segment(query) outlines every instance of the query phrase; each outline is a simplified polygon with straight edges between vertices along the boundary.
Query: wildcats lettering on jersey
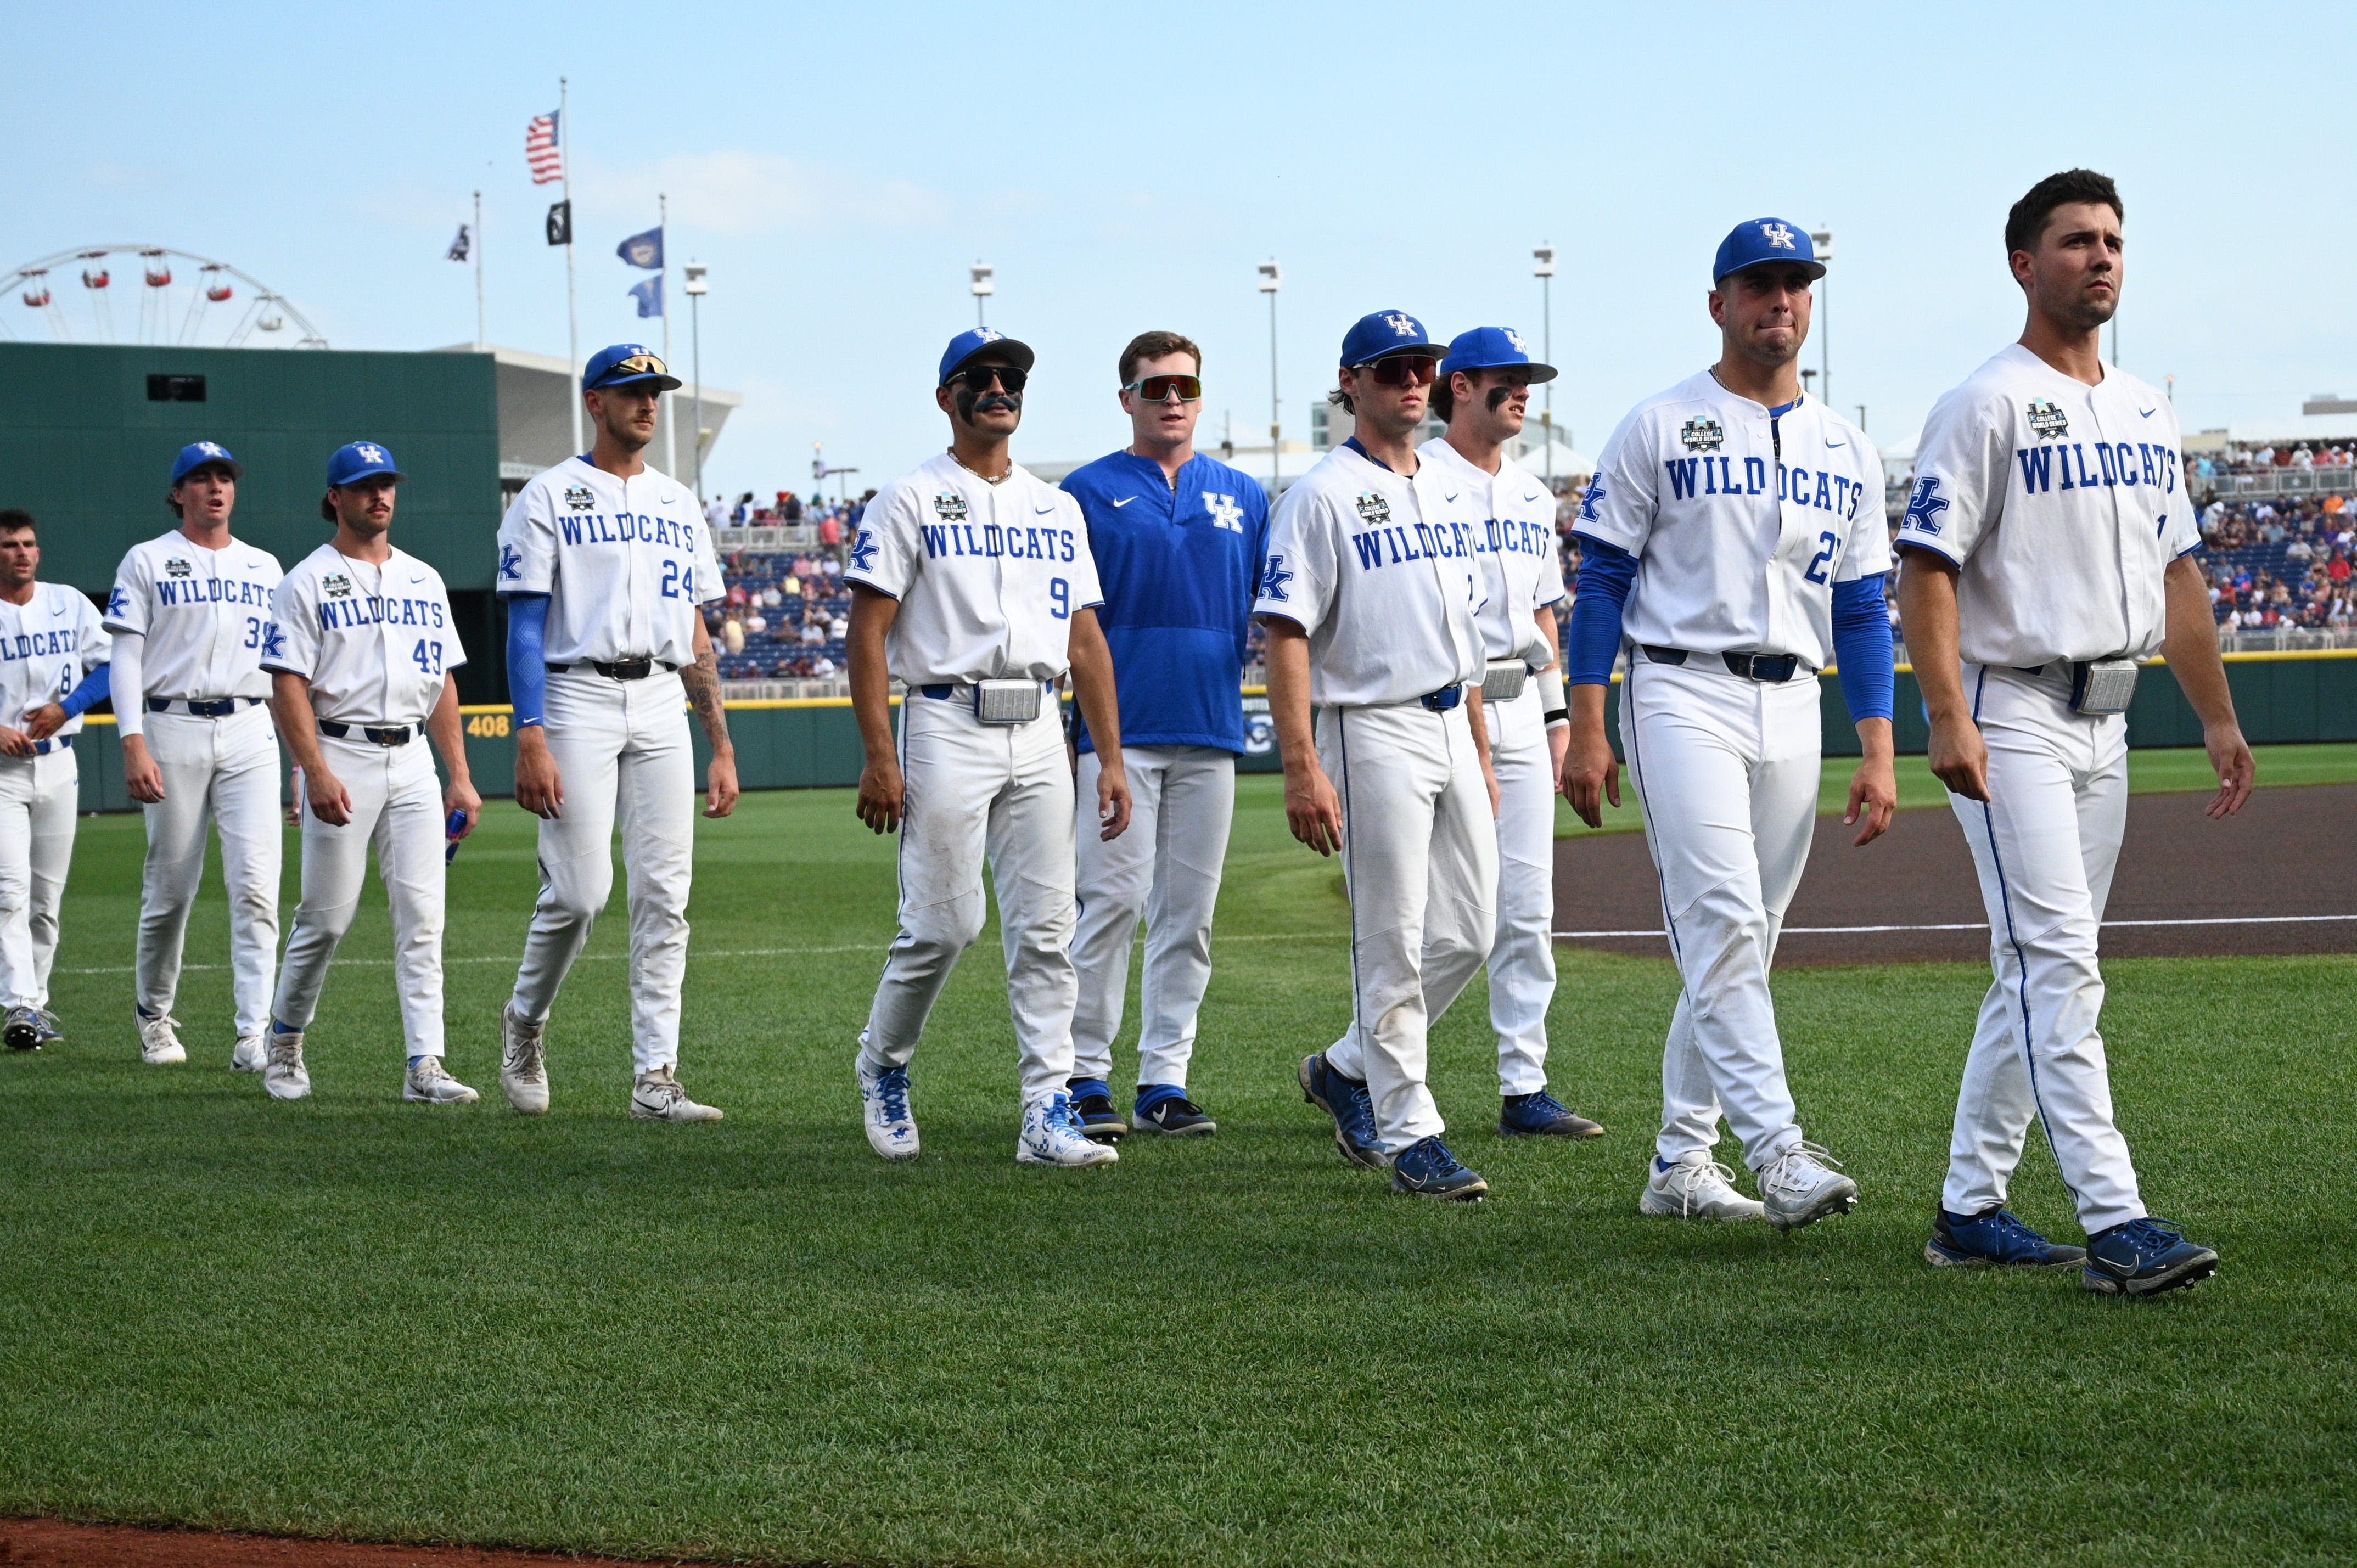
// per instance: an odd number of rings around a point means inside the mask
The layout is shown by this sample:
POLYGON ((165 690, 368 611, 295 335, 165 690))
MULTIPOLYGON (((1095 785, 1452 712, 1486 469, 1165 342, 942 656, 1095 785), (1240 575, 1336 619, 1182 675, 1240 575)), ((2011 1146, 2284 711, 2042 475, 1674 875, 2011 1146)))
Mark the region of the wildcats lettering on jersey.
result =
POLYGON ((1521 520, 1489 519, 1481 526, 1481 532, 1474 537, 1475 550, 1480 553, 1528 554, 1534 557, 1550 558, 1553 548, 1553 537, 1544 525, 1521 520))
POLYGON ((2017 448, 2017 458, 2025 494, 2123 486, 2152 486, 2169 495, 2177 492, 2179 453, 2168 444, 2075 442, 2017 448), (2093 447, 2094 460, 2091 470, 2087 447, 2093 447))
POLYGON ((919 525, 927 556, 933 559, 995 558, 1036 560, 1051 563, 1073 563, 1077 557, 1077 535, 1070 529, 1005 526, 960 522, 919 525))
MULTIPOLYGON (((1742 478, 1738 481, 1734 456, 1664 457, 1673 500, 1720 496, 1759 496, 1769 493, 1767 463, 1759 457, 1744 457, 1742 478)), ((1867 488, 1846 476, 1778 463, 1774 493, 1779 499, 1824 510, 1844 519, 1854 519, 1867 488)))
POLYGON ((1476 542, 1469 530, 1462 523, 1433 524, 1419 522, 1405 526, 1389 525, 1350 535, 1361 570, 1371 570, 1432 558, 1460 559, 1474 552, 1476 542))
POLYGON ((356 597, 323 600, 317 608, 323 632, 382 625, 409 627, 439 630, 446 625, 443 606, 438 600, 401 597, 356 597))
POLYGON ((220 604, 268 607, 271 590, 264 585, 243 580, 167 578, 154 584, 158 604, 169 607, 187 607, 220 604))
POLYGON ((20 633, 11 638, 0 638, 0 659, 7 661, 63 656, 74 652, 77 646, 77 633, 70 628, 42 632, 20 633))
POLYGON ((693 524, 649 515, 621 512, 611 514, 566 515, 556 519, 562 542, 569 546, 588 543, 641 543, 689 551, 695 549, 693 524))

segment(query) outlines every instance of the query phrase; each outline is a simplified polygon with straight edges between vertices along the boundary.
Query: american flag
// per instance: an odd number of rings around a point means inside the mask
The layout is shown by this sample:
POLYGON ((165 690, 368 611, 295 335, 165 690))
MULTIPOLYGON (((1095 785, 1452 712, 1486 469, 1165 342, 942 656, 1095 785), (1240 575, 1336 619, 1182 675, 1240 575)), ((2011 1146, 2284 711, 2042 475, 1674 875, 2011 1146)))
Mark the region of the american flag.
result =
POLYGON ((558 133, 558 112, 553 112, 533 117, 527 128, 526 153, 533 184, 546 184, 561 181, 564 177, 561 146, 558 133))

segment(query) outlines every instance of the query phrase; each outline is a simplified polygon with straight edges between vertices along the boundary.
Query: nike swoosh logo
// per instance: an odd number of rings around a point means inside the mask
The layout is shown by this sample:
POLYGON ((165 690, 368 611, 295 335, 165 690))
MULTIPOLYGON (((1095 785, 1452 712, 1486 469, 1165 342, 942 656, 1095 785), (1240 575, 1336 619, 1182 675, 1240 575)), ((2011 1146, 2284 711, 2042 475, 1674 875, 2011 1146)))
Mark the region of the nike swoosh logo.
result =
POLYGON ((1139 498, 1134 496, 1114 500, 1111 504, 1116 509, 1124 507, 1139 498))
POLYGON ((1056 510, 1052 505, 1046 508, 1035 509, 1035 514, 1039 515, 1049 515, 1056 510))
POLYGON ((2157 411, 2157 409, 2147 409, 2140 411, 2140 417, 2150 418, 2157 411))
POLYGON ((70 607, 66 605, 62 605, 53 607, 52 616, 62 616, 68 613, 70 607))
POLYGON ((1828 440, 1824 445, 1829 448, 1840 448, 1846 446, 1846 443, 1838 442, 1828 440))
POLYGON ((1444 497, 1444 500, 1452 502, 1458 499, 1458 493, 1452 492, 1448 494, 1444 497))
POLYGON ((413 585, 422 583, 425 579, 421 576, 413 576, 409 580, 413 585))
POLYGON ((1534 492, 1523 498, 1525 502, 1533 501, 1538 499, 1543 492, 1534 492))

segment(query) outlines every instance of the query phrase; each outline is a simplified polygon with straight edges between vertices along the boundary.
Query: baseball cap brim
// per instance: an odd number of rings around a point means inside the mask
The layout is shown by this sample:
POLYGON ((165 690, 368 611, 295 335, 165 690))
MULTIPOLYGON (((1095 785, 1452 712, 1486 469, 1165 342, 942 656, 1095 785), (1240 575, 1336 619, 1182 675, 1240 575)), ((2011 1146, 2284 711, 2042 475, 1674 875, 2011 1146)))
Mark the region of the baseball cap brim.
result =
POLYGON ((1828 270, 1825 264, 1813 260, 1805 260, 1795 257, 1769 256, 1760 258, 1731 269, 1721 276, 1719 281, 1744 272, 1765 266, 1783 266, 1797 267, 1806 272, 1813 281, 1823 278, 1828 270))
POLYGON ((1034 366, 1036 358, 1032 349, 1021 341, 1008 338, 1000 338, 981 345, 961 358, 941 375, 940 384, 945 385, 969 365, 980 360, 995 358, 1028 373, 1034 366))
POLYGON ((1440 360, 1446 357, 1447 346, 1439 343, 1427 341, 1420 343, 1408 343, 1386 347, 1383 351, 1366 359, 1352 361, 1352 365, 1374 363, 1386 359, 1408 356, 1426 357, 1440 360))
POLYGON ((242 478, 242 465, 233 458, 208 457, 198 462, 192 463, 176 472, 170 482, 176 486, 204 468, 219 468, 224 470, 233 478, 242 478))
POLYGON ((1476 361, 1461 361, 1453 357, 1443 360, 1438 371, 1439 375, 1446 376, 1461 371, 1469 373, 1484 370, 1521 368, 1529 371, 1528 384, 1538 384, 1556 379, 1560 372, 1555 367, 1523 359, 1505 360, 1482 360, 1476 361))
POLYGON ((666 374, 643 372, 639 374, 610 377, 594 383, 586 390, 605 390, 651 381, 656 383, 655 391, 663 392, 676 390, 684 384, 679 378, 666 374))

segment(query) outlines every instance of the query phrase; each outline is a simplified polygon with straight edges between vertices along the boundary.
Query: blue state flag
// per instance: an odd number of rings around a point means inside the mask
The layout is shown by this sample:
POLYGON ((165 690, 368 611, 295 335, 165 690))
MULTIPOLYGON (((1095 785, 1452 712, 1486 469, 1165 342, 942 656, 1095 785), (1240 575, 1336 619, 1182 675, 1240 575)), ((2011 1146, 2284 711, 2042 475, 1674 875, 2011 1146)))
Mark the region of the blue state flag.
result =
POLYGON ((663 269, 663 232, 661 226, 626 239, 618 247, 618 256, 630 265, 646 270, 658 271, 663 269))
POLYGON ((662 296, 662 278, 659 275, 642 281, 627 291, 638 301, 638 316, 642 318, 662 317, 664 313, 662 296))

